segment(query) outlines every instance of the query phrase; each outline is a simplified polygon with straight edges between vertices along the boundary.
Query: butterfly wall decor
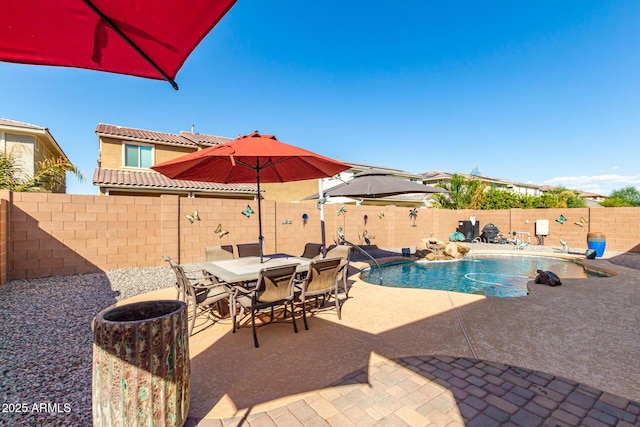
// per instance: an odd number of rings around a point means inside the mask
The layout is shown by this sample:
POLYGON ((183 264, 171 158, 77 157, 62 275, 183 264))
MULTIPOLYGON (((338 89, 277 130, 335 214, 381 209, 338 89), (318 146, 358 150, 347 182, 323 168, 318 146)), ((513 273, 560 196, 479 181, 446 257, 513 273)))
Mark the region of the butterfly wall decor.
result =
POLYGON ((563 224, 566 220, 566 219, 563 215, 559 215, 561 216, 557 219, 555 221, 561 224, 563 224))
POLYGON ((247 208, 241 213, 248 218, 250 217, 250 215, 254 213, 253 209, 249 206, 251 205, 247 205, 247 208))
POLYGON ((581 217, 579 221, 575 222, 574 223, 574 224, 579 226, 582 227, 586 224, 586 221, 584 217, 581 217))
POLYGON ((338 216, 347 212, 345 204, 344 206, 343 204, 341 208, 336 211, 338 212, 336 212, 338 216))
POLYGON ((381 220, 384 216, 384 211, 382 210, 378 212, 378 216, 381 220))
POLYGON ((225 235, 229 233, 229 231, 227 230, 223 230, 221 224, 218 224, 217 229, 216 227, 215 233, 221 238, 225 235))
POLYGON ((292 224, 292 221, 290 220, 284 219, 286 220, 282 220, 281 223, 284 225, 288 225, 292 224))
POLYGON ((188 214, 185 215, 188 220, 189 218, 190 223, 193 224, 195 220, 200 221, 200 217, 199 216, 197 208, 193 213, 192 215, 188 214))

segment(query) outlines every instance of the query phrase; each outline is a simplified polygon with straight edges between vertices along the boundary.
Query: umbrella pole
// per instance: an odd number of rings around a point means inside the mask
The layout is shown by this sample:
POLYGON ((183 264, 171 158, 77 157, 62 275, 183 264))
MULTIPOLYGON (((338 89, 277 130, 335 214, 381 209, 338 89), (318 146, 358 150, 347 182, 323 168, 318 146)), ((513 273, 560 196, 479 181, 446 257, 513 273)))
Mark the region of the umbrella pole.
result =
POLYGON ((322 182, 322 177, 318 181, 319 190, 319 194, 320 216, 321 238, 322 248, 322 252, 323 258, 326 258, 326 239, 325 226, 324 207, 324 203, 320 202, 324 196, 322 182))
POLYGON ((264 262, 263 261, 263 240, 264 240, 262 232, 261 206, 260 187, 260 172, 258 168, 257 173, 257 187, 258 209, 259 231, 259 241, 260 259, 260 263, 264 262))

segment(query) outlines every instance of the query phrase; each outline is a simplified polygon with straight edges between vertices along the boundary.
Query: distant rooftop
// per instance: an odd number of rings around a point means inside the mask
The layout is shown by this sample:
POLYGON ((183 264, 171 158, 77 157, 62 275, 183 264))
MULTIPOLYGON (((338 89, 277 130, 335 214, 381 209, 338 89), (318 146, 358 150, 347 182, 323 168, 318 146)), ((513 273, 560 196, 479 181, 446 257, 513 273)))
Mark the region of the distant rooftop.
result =
POLYGON ((23 129, 26 131, 39 131, 36 133, 44 134, 54 149, 58 151, 60 155, 67 159, 68 159, 67 155, 64 152, 61 147, 50 132, 48 128, 41 126, 24 122, 22 122, 4 118, 0 118, 0 127, 11 127, 19 129, 23 129))
POLYGON ((0 118, 0 126, 4 125, 7 126, 19 127, 31 129, 42 130, 46 130, 47 128, 40 126, 24 122, 17 121, 3 118, 0 118))
POLYGON ((430 170, 432 171, 425 172, 421 174, 422 177, 429 180, 441 179, 442 180, 451 178, 455 174, 459 175, 468 180, 476 180, 481 178, 481 180, 489 183, 493 183, 507 185, 529 188, 541 189, 542 186, 535 184, 525 183, 499 178, 484 176, 462 173, 458 172, 454 173, 445 172, 437 170, 430 170))

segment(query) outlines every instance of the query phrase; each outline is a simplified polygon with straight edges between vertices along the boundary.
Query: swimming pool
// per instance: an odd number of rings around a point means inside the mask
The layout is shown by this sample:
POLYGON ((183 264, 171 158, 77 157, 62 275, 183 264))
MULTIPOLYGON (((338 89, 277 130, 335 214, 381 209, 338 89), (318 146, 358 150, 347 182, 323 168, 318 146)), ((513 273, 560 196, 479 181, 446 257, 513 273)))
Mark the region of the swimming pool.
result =
POLYGON ((561 279, 574 278, 601 277, 602 274, 593 273, 585 270, 582 264, 568 260, 543 256, 499 255, 478 255, 450 261, 407 261, 381 265, 381 271, 376 267, 364 269, 361 275, 362 280, 373 284, 392 287, 444 290, 498 297, 515 297, 528 295, 527 282, 535 279, 538 269, 556 273, 561 279))

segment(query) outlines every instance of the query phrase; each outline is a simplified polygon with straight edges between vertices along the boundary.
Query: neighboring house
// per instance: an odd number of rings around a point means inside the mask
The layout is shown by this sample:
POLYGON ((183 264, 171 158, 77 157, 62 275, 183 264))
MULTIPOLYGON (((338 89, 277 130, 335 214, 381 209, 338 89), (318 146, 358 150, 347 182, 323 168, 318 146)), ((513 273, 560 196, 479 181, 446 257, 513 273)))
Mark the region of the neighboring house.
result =
POLYGON ((94 132, 98 135, 99 147, 98 168, 94 171, 93 184, 98 186, 100 195, 138 195, 159 196, 163 194, 172 194, 189 197, 208 197, 254 199, 257 188, 254 184, 224 184, 170 179, 149 168, 154 165, 208 147, 230 142, 229 138, 183 131, 178 134, 167 133, 129 128, 106 124, 99 124, 94 132))
MULTIPOLYGON (((529 184, 497 178, 488 177, 475 174, 455 173, 458 175, 464 177, 467 181, 476 180, 480 180, 481 182, 497 188, 507 190, 516 193, 537 196, 543 195, 543 191, 541 186, 533 184, 529 184)), ((439 184, 451 182, 451 177, 455 174, 435 170, 420 174, 424 183, 428 185, 435 186, 439 184)))
POLYGON ((579 194, 587 203, 587 207, 602 207, 601 202, 605 200, 606 196, 600 194, 583 191, 577 190, 579 194))
MULTIPOLYGON (((580 197, 584 199, 587 204, 587 207, 591 208, 594 207, 602 207, 601 202, 605 200, 606 196, 600 194, 594 193, 578 190, 573 190, 577 192, 580 197)), ((543 192, 554 190, 558 188, 544 185, 540 187, 543 192)))
MULTIPOLYGON (((38 163, 46 159, 62 158, 69 161, 69 160, 48 129, 44 127, 27 123, 1 118, 0 119, 0 149, 5 153, 10 154, 16 159, 21 172, 24 178, 32 178, 38 171, 38 163)), ((66 193, 66 180, 65 184, 52 190, 52 192, 59 193, 66 193)))
MULTIPOLYGON (((520 194, 524 194, 538 196, 550 191, 556 190, 559 188, 554 186, 529 184, 497 178, 488 177, 480 175, 479 171, 476 167, 471 174, 456 173, 468 180, 478 180, 491 186, 520 194)), ((438 184, 450 182, 451 178, 454 174, 435 170, 421 174, 425 184, 435 186, 438 184)), ((602 195, 578 190, 574 190, 587 203, 587 207, 601 207, 600 203, 607 197, 602 195)))

